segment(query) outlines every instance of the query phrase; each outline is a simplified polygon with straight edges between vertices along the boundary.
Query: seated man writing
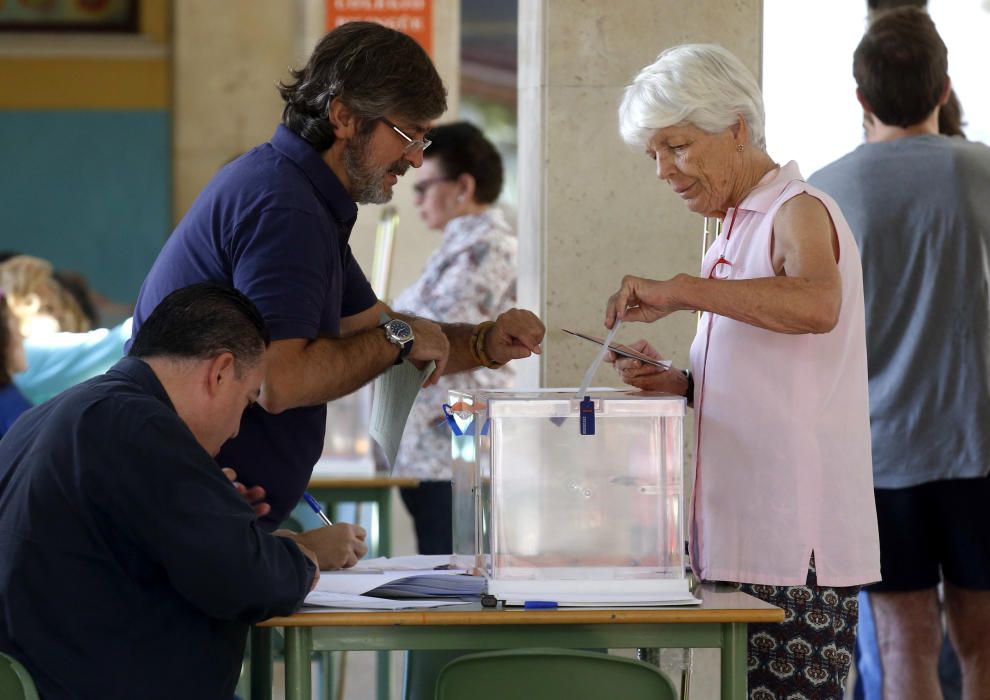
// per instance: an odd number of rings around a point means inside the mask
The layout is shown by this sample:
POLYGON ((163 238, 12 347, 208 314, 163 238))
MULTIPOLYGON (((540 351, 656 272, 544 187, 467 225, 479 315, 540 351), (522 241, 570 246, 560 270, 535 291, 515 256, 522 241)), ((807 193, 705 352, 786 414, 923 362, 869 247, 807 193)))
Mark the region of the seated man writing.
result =
POLYGON ((258 516, 213 459, 224 442, 237 433, 244 409, 259 397, 269 336, 260 313, 245 296, 227 287, 205 282, 169 293, 142 325, 128 355, 104 374, 68 390, 24 414, 0 443, 0 648, 28 667, 43 698, 231 698, 235 687, 249 624, 296 610, 319 576, 315 555, 306 547, 258 528, 258 516))

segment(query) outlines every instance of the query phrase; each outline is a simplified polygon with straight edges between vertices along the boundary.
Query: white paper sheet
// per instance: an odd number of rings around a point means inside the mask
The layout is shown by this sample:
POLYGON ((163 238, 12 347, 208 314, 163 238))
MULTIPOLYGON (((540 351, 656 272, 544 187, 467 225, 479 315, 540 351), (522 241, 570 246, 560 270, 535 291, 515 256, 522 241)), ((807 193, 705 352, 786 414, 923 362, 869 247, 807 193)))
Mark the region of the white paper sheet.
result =
POLYGON ((326 612, 325 608, 387 610, 397 610, 409 608, 429 608, 463 604, 463 601, 438 599, 420 600, 413 600, 409 599, 399 600, 386 599, 360 595, 337 593, 316 590, 309 593, 300 612, 326 612))
POLYGON ((322 573, 316 589, 306 597, 304 612, 311 608, 322 609, 328 608, 396 610, 406 608, 424 608, 460 604, 468 599, 477 600, 485 580, 462 575, 464 570, 424 568, 407 568, 414 565, 422 566, 438 561, 437 565, 449 563, 450 555, 439 557, 425 557, 418 555, 393 559, 383 557, 363 562, 361 567, 322 573), (379 591, 390 597, 386 598, 365 594, 379 591), (459 596, 463 599, 451 599, 459 596))
POLYGON ((315 591, 338 594, 359 595, 366 593, 382 585, 414 574, 416 572, 404 571, 378 572, 352 570, 322 572, 315 591))
POLYGON ((380 557, 362 560, 351 570, 372 569, 383 571, 419 571, 436 569, 439 567, 449 565, 452 559, 452 554, 442 555, 411 555, 395 557, 380 557))

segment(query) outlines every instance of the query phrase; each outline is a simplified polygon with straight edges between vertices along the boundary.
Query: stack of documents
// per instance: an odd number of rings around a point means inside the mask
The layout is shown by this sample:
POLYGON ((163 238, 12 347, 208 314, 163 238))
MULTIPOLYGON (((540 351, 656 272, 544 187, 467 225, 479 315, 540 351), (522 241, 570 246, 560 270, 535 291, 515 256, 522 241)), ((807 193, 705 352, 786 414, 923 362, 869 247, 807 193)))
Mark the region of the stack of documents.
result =
POLYGON ((358 609, 395 609, 452 605, 479 600, 485 586, 485 578, 469 576, 465 570, 447 569, 437 570, 433 566, 444 566, 450 559, 450 554, 442 557, 403 557, 394 559, 380 558, 363 562, 351 569, 322 573, 316 588, 306 597, 304 610, 325 607, 358 609))
POLYGON ((465 602, 478 601, 484 591, 486 580, 482 577, 467 575, 463 570, 454 575, 444 575, 444 572, 422 573, 393 580, 370 591, 366 595, 394 599, 423 599, 438 598, 459 599, 465 602))

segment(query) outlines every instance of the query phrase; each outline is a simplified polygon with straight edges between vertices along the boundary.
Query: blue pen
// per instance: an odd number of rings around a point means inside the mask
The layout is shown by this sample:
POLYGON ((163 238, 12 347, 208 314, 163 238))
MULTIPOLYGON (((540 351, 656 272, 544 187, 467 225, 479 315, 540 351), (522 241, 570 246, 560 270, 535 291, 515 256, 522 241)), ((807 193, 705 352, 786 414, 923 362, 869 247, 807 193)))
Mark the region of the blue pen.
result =
POLYGON ((530 601, 524 601, 524 609, 550 609, 557 608, 558 606, 557 602, 551 601, 534 600, 530 601))
POLYGON ((307 492, 304 491, 303 498, 306 502, 321 519, 326 526, 332 526, 333 524, 323 511, 318 501, 311 495, 307 492))

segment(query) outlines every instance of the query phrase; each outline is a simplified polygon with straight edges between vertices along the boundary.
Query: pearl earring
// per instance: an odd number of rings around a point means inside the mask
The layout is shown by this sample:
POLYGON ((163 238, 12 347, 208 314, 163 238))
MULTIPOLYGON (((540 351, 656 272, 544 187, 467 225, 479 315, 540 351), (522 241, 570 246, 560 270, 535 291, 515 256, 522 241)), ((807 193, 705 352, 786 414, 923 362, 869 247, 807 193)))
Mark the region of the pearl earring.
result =
POLYGON ((737 144, 736 149, 739 152, 743 152, 744 148, 744 145, 742 144, 737 144))

